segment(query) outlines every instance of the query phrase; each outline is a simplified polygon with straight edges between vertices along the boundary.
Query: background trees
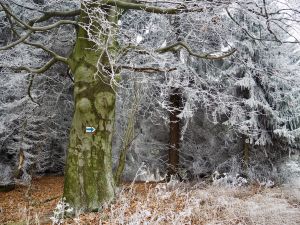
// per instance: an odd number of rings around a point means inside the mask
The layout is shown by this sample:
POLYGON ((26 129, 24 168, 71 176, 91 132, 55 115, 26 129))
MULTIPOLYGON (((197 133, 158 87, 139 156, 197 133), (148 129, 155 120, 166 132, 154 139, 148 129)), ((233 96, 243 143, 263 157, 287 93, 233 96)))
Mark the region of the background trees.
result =
MULTIPOLYGON (((262 153, 271 167, 284 148, 290 145, 290 150, 297 147, 298 107, 291 109, 290 105, 298 105, 298 61, 296 51, 292 57, 288 49, 296 47, 298 42, 295 23, 299 17, 295 1, 284 4, 274 1, 236 1, 214 2, 207 1, 181 2, 158 2, 100 1, 96 3, 87 1, 63 4, 59 7, 45 4, 41 6, 33 4, 29 7, 14 3, 1 1, 4 16, 8 19, 3 27, 8 37, 0 48, 7 51, 1 55, 9 60, 3 62, 1 74, 12 73, 12 66, 28 73, 28 97, 31 101, 30 110, 43 102, 42 94, 33 81, 33 72, 43 72, 57 62, 68 64, 72 73, 68 75, 66 66, 55 65, 58 70, 64 70, 64 81, 59 81, 54 88, 66 90, 61 94, 47 90, 44 96, 50 108, 61 101, 70 105, 71 82, 75 77, 75 117, 73 121, 66 179, 66 196, 75 205, 94 210, 103 199, 112 199, 114 183, 111 168, 111 144, 115 98, 124 105, 117 105, 117 127, 115 137, 124 137, 123 142, 116 140, 116 146, 122 146, 122 150, 131 148, 129 168, 135 168, 125 176, 130 177, 142 161, 150 161, 153 167, 166 168, 162 162, 167 162, 166 151, 168 143, 167 127, 171 117, 182 121, 173 124, 181 131, 180 144, 177 132, 175 153, 180 146, 179 165, 200 176, 208 175, 216 169, 231 170, 235 162, 237 170, 242 170, 240 160, 244 159, 244 167, 257 176, 257 170, 250 170, 260 163, 262 153), (84 126, 94 126, 99 131, 92 137, 84 132, 84 126), (181 104, 173 105, 174 90, 180 94, 181 104), (49 62, 37 69, 24 67, 24 63, 36 68, 45 62, 41 58, 49 62), (17 50, 25 45, 38 50, 17 50), (16 16, 18 11, 28 13, 21 17, 16 16), (74 24, 77 29, 77 38, 74 48, 75 36, 74 24), (69 49, 61 48, 65 43, 70 45, 69 49), (135 153, 135 149, 147 149, 140 152, 135 153), (155 155, 155 160, 149 160, 150 155, 155 155), (82 13, 77 27, 78 14, 82 13), (15 57, 19 53, 23 61, 15 57), (107 181, 98 184, 95 180, 107 181), (279 149, 273 150, 272 143, 279 149), (57 99, 55 104, 49 99, 57 99), (121 114, 129 111, 129 116, 121 114), (134 117, 138 118, 134 127, 134 117), (124 135, 120 127, 125 128, 124 135)), ((48 108, 39 112, 28 125, 30 132, 41 131, 41 126, 58 130, 53 137, 48 135, 48 130, 38 136, 36 144, 23 147, 26 154, 37 155, 38 143, 47 136, 51 144, 60 137, 64 138, 67 126, 70 110, 63 107, 58 109, 56 125, 51 124, 42 113, 48 113, 48 108), (37 129, 35 121, 42 121, 37 129)), ((10 142, 6 142, 16 159, 20 149, 10 142)), ((50 153, 44 146, 39 156, 46 159, 50 153)), ((43 172, 51 160, 38 161, 43 172)), ((24 140, 18 128, 17 146, 24 140)), ((58 146, 58 159, 63 158, 58 146)), ((14 136, 3 133, 11 141, 14 136)), ((30 135, 30 142, 34 141, 34 135, 30 135)), ((8 152, 7 147, 0 151, 8 152)), ((5 126, 14 126, 12 122, 5 126)), ((177 159, 172 162, 177 165, 177 159)))
MULTIPOLYGON (((1 165, 11 171, 10 178, 6 177, 8 183, 12 182, 19 164, 19 156, 23 153, 25 158, 24 165, 20 168, 23 172, 19 177, 21 182, 29 182, 31 173, 41 173, 48 172, 61 173, 64 166, 66 147, 66 142, 68 138, 68 130, 70 126, 70 117, 72 114, 73 104, 71 95, 73 87, 71 80, 67 76, 67 68, 62 65, 56 65, 54 69, 38 76, 33 80, 34 73, 9 69, 27 65, 36 67, 48 60, 49 56, 43 50, 32 45, 23 43, 12 48, 7 48, 10 44, 15 42, 19 38, 17 34, 23 31, 16 26, 11 27, 10 21, 2 9, 1 14, 1 40, 3 40, 1 50, 1 144, 1 165)), ((47 36, 37 34, 32 38, 31 42, 37 42, 57 51, 61 54, 67 54, 74 38, 68 26, 63 30, 58 27, 50 31, 47 36)), ((43 5, 27 2, 24 7, 16 5, 22 1, 9 4, 12 10, 17 14, 23 16, 24 20, 28 20, 36 17, 40 15, 38 11, 43 7, 56 8, 55 2, 49 2, 43 5)), ((69 3, 60 6, 70 8, 74 7, 74 3, 69 3)))

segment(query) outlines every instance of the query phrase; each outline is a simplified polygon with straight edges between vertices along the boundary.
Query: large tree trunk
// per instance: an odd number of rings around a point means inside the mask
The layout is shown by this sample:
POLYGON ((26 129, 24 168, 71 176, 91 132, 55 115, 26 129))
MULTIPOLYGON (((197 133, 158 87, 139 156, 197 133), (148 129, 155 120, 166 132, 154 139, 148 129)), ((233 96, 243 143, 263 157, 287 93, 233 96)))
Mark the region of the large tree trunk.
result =
MULTIPOLYGON (((69 204, 76 209, 82 209, 86 211, 91 211, 99 209, 104 202, 113 200, 115 188, 112 169, 112 138, 115 114, 115 93, 111 86, 105 82, 107 79, 103 73, 97 69, 97 63, 100 59, 102 64, 109 64, 105 54, 101 54, 101 50, 92 50, 93 44, 87 40, 87 34, 84 29, 79 28, 77 39, 73 52, 69 58, 69 65, 75 79, 74 95, 75 101, 75 110, 70 133, 70 138, 65 173, 64 196, 69 204), (93 133, 86 133, 86 127, 93 127, 97 130, 93 133)), ((83 23, 90 22, 83 11, 79 19, 83 23)))
POLYGON ((172 112, 170 112, 169 117, 170 120, 169 125, 170 132, 169 149, 169 161, 168 178, 169 176, 177 174, 178 170, 179 162, 179 155, 180 139, 181 133, 180 120, 178 117, 181 111, 180 109, 182 106, 182 96, 181 92, 179 88, 173 88, 171 89, 170 98, 170 103, 172 108, 173 108, 172 112))

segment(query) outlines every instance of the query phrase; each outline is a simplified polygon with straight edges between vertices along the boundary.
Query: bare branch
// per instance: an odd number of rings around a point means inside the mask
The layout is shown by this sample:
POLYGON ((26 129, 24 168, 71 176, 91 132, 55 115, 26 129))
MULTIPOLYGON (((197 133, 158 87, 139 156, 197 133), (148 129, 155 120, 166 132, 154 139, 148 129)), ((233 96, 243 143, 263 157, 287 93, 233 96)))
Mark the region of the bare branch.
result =
POLYGON ((71 72, 68 68, 67 73, 67 75, 73 84, 75 82, 74 79, 71 74, 71 72))
POLYGON ((38 23, 43 22, 53 17, 71 17, 80 15, 80 11, 82 11, 78 9, 78 10, 71 11, 67 11, 63 12, 57 11, 44 12, 43 11, 44 15, 38 18, 37 18, 30 20, 28 24, 32 26, 34 23, 38 23))
POLYGON ((167 8, 152 6, 147 5, 139 3, 133 3, 117 0, 106 0, 102 2, 105 4, 106 4, 119 7, 119 8, 126 9, 142 10, 150 13, 163 14, 177 14, 187 12, 202 12, 203 10, 202 8, 198 8, 188 9, 183 5, 179 6, 181 7, 173 8, 167 8))
POLYGON ((287 9, 282 9, 278 10, 275 12, 269 13, 269 15, 273 15, 280 14, 282 12, 287 12, 285 11, 289 12, 289 11, 300 14, 300 11, 295 9, 289 8, 287 9))
POLYGON ((267 26, 267 30, 271 33, 269 34, 272 34, 274 38, 277 42, 282 43, 278 38, 276 34, 275 34, 271 28, 270 22, 269 21, 269 17, 266 5, 266 1, 264 0, 263 0, 264 10, 264 16, 265 16, 267 20, 266 22, 267 26))
POLYGON ((1 48, 0 49, 1 50, 6 50, 13 47, 22 42, 22 43, 39 48, 43 49, 45 51, 58 61, 60 61, 66 64, 68 64, 67 60, 68 59, 64 57, 59 55, 53 51, 44 46, 44 45, 36 43, 32 43, 25 40, 30 36, 30 34, 34 31, 29 31, 28 34, 23 37, 22 38, 14 28, 10 17, 8 17, 9 23, 10 21, 11 29, 15 35, 19 37, 19 38, 20 39, 15 42, 1 48))
POLYGON ((27 41, 24 41, 24 45, 25 44, 36 47, 42 49, 48 53, 57 61, 64 62, 62 63, 68 64, 67 60, 68 59, 64 57, 59 55, 53 51, 45 47, 44 45, 36 43, 32 43, 27 41))
POLYGON ((39 106, 41 106, 39 103, 34 100, 31 94, 31 90, 33 85, 34 75, 35 74, 31 74, 29 80, 29 84, 28 86, 27 93, 31 101, 39 106))
POLYGON ((23 35, 25 36, 19 38, 17 41, 13 42, 8 45, 1 47, 0 46, 0 50, 7 50, 14 47, 15 46, 23 42, 29 37, 32 32, 31 29, 30 31, 25 34, 27 35, 23 35))
POLYGON ((16 21, 19 26, 23 27, 32 31, 47 31, 61 25, 68 24, 78 25, 77 24, 77 22, 69 20, 61 20, 50 25, 39 27, 34 27, 29 25, 21 20, 14 14, 1 2, 0 3, 0 4, 5 12, 12 17, 16 21))
POLYGON ((23 66, 16 68, 12 68, 12 69, 21 71, 24 70, 25 70, 31 73, 38 73, 38 74, 46 72, 49 68, 57 62, 57 60, 53 58, 43 66, 39 68, 31 68, 23 66))
POLYGON ((22 5, 11 0, 10 0, 12 3, 20 7, 30 10, 39 12, 45 15, 42 16, 31 20, 30 19, 29 23, 31 26, 35 23, 37 23, 45 21, 53 17, 71 17, 80 15, 80 9, 69 11, 45 11, 34 8, 29 7, 24 5, 22 5))
POLYGON ((161 68, 145 67, 137 67, 122 65, 121 65, 117 67, 119 67, 119 68, 131 70, 138 72, 152 73, 159 72, 170 72, 178 69, 174 68, 161 68))
MULTIPOLYGON (((270 20, 270 22, 274 23, 275 25, 285 32, 290 36, 294 38, 298 43, 300 43, 299 39, 294 35, 278 23, 274 20, 270 20)), ((294 28, 289 25, 279 20, 279 22, 280 22, 287 26, 287 27, 291 27, 292 29, 294 28)))
POLYGON ((271 42, 288 43, 300 43, 297 41, 283 41, 274 39, 260 38, 255 37, 253 34, 250 34, 247 29, 243 28, 233 17, 230 13, 228 9, 229 8, 225 8, 225 9, 227 13, 227 14, 232 21, 241 28, 244 33, 249 37, 254 40, 261 41, 271 42))
POLYGON ((30 10, 35 11, 42 13, 44 13, 44 11, 37 9, 33 8, 23 5, 22 5, 11 0, 9 1, 16 5, 23 8, 30 10))
POLYGON ((175 48, 179 46, 182 47, 184 47, 188 52, 190 55, 195 57, 204 59, 217 60, 222 59, 231 55, 236 52, 236 49, 234 48, 227 52, 214 52, 201 54, 193 52, 189 46, 186 43, 182 42, 178 42, 176 43, 166 47, 161 48, 156 50, 156 52, 163 53, 170 51, 179 50, 175 48))

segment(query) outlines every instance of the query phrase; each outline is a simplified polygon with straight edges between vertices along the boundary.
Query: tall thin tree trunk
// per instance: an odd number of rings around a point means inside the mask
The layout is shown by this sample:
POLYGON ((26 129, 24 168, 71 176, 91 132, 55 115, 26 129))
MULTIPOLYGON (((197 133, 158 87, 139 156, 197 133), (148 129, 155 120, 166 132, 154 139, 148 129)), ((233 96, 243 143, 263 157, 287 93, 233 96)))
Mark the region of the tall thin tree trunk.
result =
MULTIPOLYGON (((93 44, 87 38, 87 33, 84 29, 80 27, 78 33, 76 43, 73 52, 69 58, 69 65, 75 79, 74 95, 75 103, 75 110, 71 127, 69 145, 65 173, 64 196, 69 204, 76 209, 82 209, 86 211, 91 211, 99 209, 104 202, 113 200, 115 188, 112 169, 112 139, 115 115, 115 92, 108 82, 104 72, 99 71, 96 66, 99 59, 103 65, 108 64, 107 56, 100 50, 92 50, 93 44), (93 127, 97 130, 93 133, 86 133, 86 127, 93 127)), ((83 10, 80 17, 80 22, 85 23, 90 23, 83 10)))
POLYGON ((179 162, 179 155, 180 139, 181 133, 180 120, 177 115, 179 115, 181 110, 180 109, 182 106, 182 96, 181 92, 179 88, 172 88, 171 90, 170 97, 170 101, 171 107, 174 109, 170 112, 169 117, 170 120, 169 125, 170 132, 169 149, 169 161, 168 176, 174 175, 177 174, 178 170, 179 162))
POLYGON ((128 111, 128 115, 126 127, 123 138, 122 142, 121 151, 120 150, 118 165, 115 171, 114 177, 116 185, 118 186, 120 185, 122 180, 121 180, 123 172, 125 168, 126 162, 126 157, 127 153, 130 148, 132 143, 135 138, 135 134, 134 128, 136 120, 137 113, 139 108, 140 100, 140 87, 135 82, 134 87, 134 91, 132 100, 132 104, 130 110, 128 111))
POLYGON ((243 164, 243 169, 244 173, 247 173, 248 168, 249 164, 250 152, 250 144, 247 137, 245 135, 243 138, 243 162, 242 166, 243 164))
MULTIPOLYGON (((251 144, 250 146, 249 140, 247 136, 248 135, 242 134, 242 140, 243 146, 242 153, 243 153, 242 157, 243 159, 242 164, 242 168, 244 173, 247 174, 250 158, 250 150, 251 144)), ((244 88, 238 87, 236 91, 237 91, 237 96, 245 99, 249 99, 250 97, 250 92, 248 89, 244 88)), ((248 117, 247 119, 249 119, 248 117)))

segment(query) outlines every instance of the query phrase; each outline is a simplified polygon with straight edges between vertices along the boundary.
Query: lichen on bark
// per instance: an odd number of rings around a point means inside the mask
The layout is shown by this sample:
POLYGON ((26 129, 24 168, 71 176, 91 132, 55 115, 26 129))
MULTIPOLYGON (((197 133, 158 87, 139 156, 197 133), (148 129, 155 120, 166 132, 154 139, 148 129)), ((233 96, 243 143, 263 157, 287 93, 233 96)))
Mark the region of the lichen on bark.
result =
MULTIPOLYGON (((70 137, 65 174, 64 196, 69 204, 76 209, 88 211, 98 210, 104 202, 112 200, 114 196, 115 186, 112 169, 112 136, 114 124, 115 112, 115 93, 112 87, 104 81, 107 75, 96 67, 100 59, 104 64, 108 62, 99 49, 93 50, 93 44, 88 40, 86 31, 80 26, 78 33, 76 43, 73 51, 68 60, 69 65, 75 79, 74 89, 75 109, 70 133, 70 137), (93 127, 97 130, 93 133, 85 133, 86 127, 93 127)), ((80 17, 80 23, 89 23, 88 19, 83 10, 80 17)))

